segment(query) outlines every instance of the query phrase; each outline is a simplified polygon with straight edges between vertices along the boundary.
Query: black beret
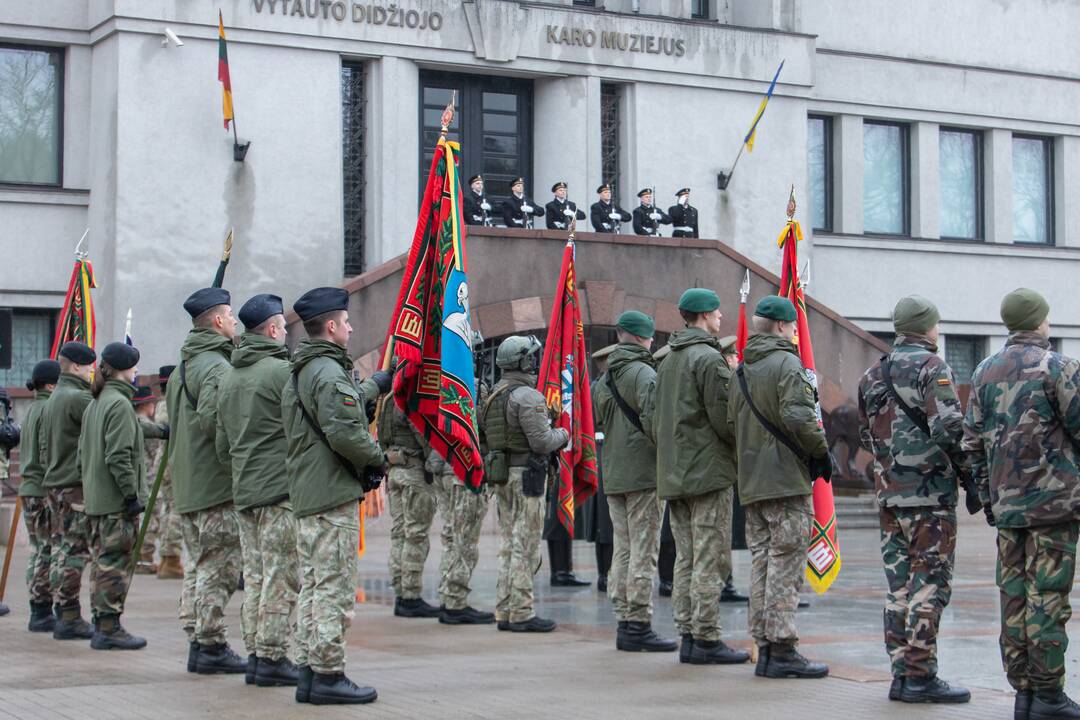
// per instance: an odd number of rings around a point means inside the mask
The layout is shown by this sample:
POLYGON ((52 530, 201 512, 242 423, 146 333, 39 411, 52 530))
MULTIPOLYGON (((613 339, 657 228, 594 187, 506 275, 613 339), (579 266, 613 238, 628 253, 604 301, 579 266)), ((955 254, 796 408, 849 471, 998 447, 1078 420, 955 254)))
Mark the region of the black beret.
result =
POLYGON ((220 288, 204 288, 194 292, 185 300, 183 307, 193 319, 198 317, 213 307, 231 304, 231 296, 227 290, 220 288))
POLYGON ((308 291, 304 294, 294 303, 293 308, 302 321, 306 321, 329 312, 346 310, 348 305, 348 292, 341 288, 331 287, 319 287, 308 291))
POLYGON ((690 193, 691 191, 689 187, 685 187, 678 190, 675 195, 677 198, 690 193))
POLYGON ((139 359, 140 355, 138 350, 134 347, 122 342, 113 342, 106 345, 101 354, 101 359, 111 367, 116 370, 126 370, 135 366, 139 359))
POLYGON ((131 403, 136 406, 155 401, 156 399, 152 389, 148 386, 137 386, 131 403))
POLYGON ((40 361, 33 366, 31 381, 32 385, 36 387, 48 384, 57 384, 60 373, 60 367, 58 362, 54 360, 49 359, 40 361))
POLYGON ((641 197, 646 194, 652 194, 654 189, 650 188, 647 187, 642 189, 637 193, 637 197, 641 197))
POLYGON ((610 184, 604 183, 597 187, 596 191, 598 194, 605 191, 610 191, 612 188, 610 184))
POLYGON ((159 367, 159 379, 164 380, 170 376, 177 366, 174 365, 168 365, 159 367))
POLYGON ((515 185, 519 184, 524 184, 525 181, 523 177, 516 177, 509 182, 508 186, 512 189, 515 185))
POLYGON ((94 350, 84 343, 76 341, 70 341, 63 344, 58 355, 80 365, 92 365, 96 359, 96 354, 94 350))
POLYGON ((274 315, 284 314, 282 297, 271 294, 258 294, 246 301, 239 311, 239 319, 244 325, 246 329, 250 330, 258 326, 274 315))
POLYGON ((482 181, 483 179, 482 175, 481 174, 477 174, 472 176, 468 179, 468 184, 470 185, 477 181, 482 181))
POLYGON ((568 184, 564 181, 559 181, 554 184, 551 189, 551 192, 554 192, 561 188, 566 189, 568 184))

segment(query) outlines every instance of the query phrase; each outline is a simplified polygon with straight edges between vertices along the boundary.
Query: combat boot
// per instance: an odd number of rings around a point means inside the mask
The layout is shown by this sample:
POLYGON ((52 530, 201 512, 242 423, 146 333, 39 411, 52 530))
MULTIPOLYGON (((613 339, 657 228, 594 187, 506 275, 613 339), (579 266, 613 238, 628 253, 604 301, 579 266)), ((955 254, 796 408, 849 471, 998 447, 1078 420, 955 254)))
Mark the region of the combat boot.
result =
POLYGON ((0 617, 7 615, 10 612, 10 608, 4 603, 0 602, 0 617))
POLYGON ((72 606, 59 611, 59 619, 54 623, 53 635, 54 639, 61 640, 88 639, 93 638, 94 630, 81 616, 80 607, 77 603, 72 606))
POLYGON ((55 626, 56 618, 52 611, 50 602, 37 603, 30 601, 30 618, 27 629, 31 632, 52 632, 55 626))
POLYGON ((888 697, 890 701, 900 701, 905 682, 904 676, 898 676, 893 678, 890 687, 888 697))
POLYGON ((258 663, 258 659, 255 653, 250 653, 247 659, 247 663, 245 673, 245 684, 250 685, 255 684, 255 679, 258 663))
POLYGON ((119 615, 103 615, 95 620, 95 631, 90 643, 91 648, 98 650, 108 650, 112 649, 127 650, 136 650, 144 648, 148 643, 144 638, 130 635, 120 624, 119 615))
POLYGON ((342 673, 327 674, 313 673, 309 697, 309 702, 314 705, 341 704, 363 704, 373 702, 377 697, 377 693, 374 688, 358 686, 349 679, 342 673))
POLYGON ((310 703, 310 695, 313 673, 309 665, 302 665, 297 668, 298 679, 295 694, 295 701, 299 703, 310 703))
POLYGON ((395 604, 394 615, 399 617, 412 618, 435 618, 440 616, 440 609, 428 603, 421 598, 409 598, 407 599, 399 599, 395 604))
POLYGON ((617 641, 617 650, 633 652, 675 652, 678 648, 678 642, 659 637, 653 630, 650 623, 636 622, 628 622, 624 631, 617 641))
POLYGON ((721 592, 720 599, 720 603, 744 603, 749 601, 748 596, 740 594, 734 586, 733 577, 729 575, 721 592))
POLYGON ((695 640, 691 649, 688 662, 692 664, 702 665, 711 664, 741 664, 747 662, 750 658, 750 654, 745 651, 735 649, 728 646, 721 640, 695 640))
POLYGON ((258 687, 288 686, 296 686, 298 682, 298 668, 285 657, 275 661, 265 658, 258 658, 254 682, 258 687))
POLYGON ((460 609, 440 608, 439 622, 443 624, 453 625, 464 624, 490 624, 495 621, 494 614, 489 612, 480 611, 468 606, 460 609))
POLYGON ((1014 703, 1014 720, 1029 720, 1030 707, 1033 699, 1033 691, 1029 689, 1016 692, 1014 703))
POLYGON ((496 624, 498 631, 509 631, 509 620, 498 620, 496 624))
POLYGON ((673 583, 669 581, 660 580, 658 587, 658 593, 660 597, 671 597, 673 593, 673 583))
POLYGON ((1028 719, 1033 720, 1080 720, 1080 705, 1074 702, 1061 690, 1054 691, 1036 690, 1031 701, 1028 719))
POLYGON ((187 661, 187 671, 190 673, 195 673, 197 668, 197 661, 200 645, 197 641, 189 641, 189 651, 187 661))
POLYGON ((690 658, 695 640, 691 634, 685 634, 681 636, 681 641, 679 655, 680 663, 690 663, 690 658))
POLYGON ((765 672, 765 677, 774 678, 789 678, 810 679, 825 678, 828 674, 828 668, 825 664, 810 661, 804 657, 791 645, 772 644, 765 672))
POLYGON ((247 667, 247 662, 236 654, 225 642, 212 645, 200 645, 196 660, 196 673, 201 674, 215 674, 219 673, 232 674, 239 674, 246 673, 247 667))
POLYGON ((762 643, 758 643, 758 656, 755 668, 755 676, 762 677, 766 677, 766 671, 770 656, 771 650, 771 644, 767 642, 762 643))
POLYGON ((157 569, 157 575, 158 579, 183 579, 184 573, 182 565, 178 556, 166 555, 162 555, 160 564, 157 569))
POLYGON ((935 703, 940 704, 969 702, 971 696, 969 690, 959 687, 953 688, 947 683, 934 676, 926 677, 906 677, 903 683, 900 699, 906 703, 935 703))
POLYGON ((520 622, 510 622, 507 629, 512 632, 537 633, 545 633, 553 631, 556 627, 555 621, 535 616, 526 621, 520 622))

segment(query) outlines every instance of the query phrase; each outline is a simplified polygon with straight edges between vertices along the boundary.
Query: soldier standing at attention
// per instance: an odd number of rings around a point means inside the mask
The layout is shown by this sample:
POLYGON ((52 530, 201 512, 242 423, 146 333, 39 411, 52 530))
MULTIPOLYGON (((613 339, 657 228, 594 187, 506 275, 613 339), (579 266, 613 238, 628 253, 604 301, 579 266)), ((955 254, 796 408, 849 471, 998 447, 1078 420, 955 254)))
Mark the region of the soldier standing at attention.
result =
POLYGON ((564 428, 552 428, 545 399, 536 388, 542 346, 535 337, 510 336, 501 343, 496 353, 496 364, 504 372, 481 410, 481 421, 488 443, 488 459, 485 463, 486 480, 496 487, 497 511, 500 531, 499 570, 496 591, 496 619, 498 629, 516 632, 550 632, 557 626, 554 621, 536 616, 533 607, 533 576, 541 564, 540 547, 544 517, 544 500, 551 454, 567 444, 569 436, 564 428))
POLYGON ((23 506, 24 520, 30 544, 30 554, 27 570, 27 581, 30 600, 30 616, 28 630, 32 632, 52 632, 56 618, 52 611, 52 586, 50 582, 50 568, 53 553, 59 551, 58 540, 54 535, 52 517, 45 495, 44 478, 46 450, 45 446, 46 430, 43 425, 43 415, 46 402, 57 385, 60 375, 60 364, 53 360, 43 360, 35 364, 27 387, 35 393, 35 398, 27 412, 22 428, 20 448, 21 481, 19 487, 19 497, 23 506))
POLYGON ((635 208, 632 215, 634 232, 638 235, 655 236, 660 237, 660 224, 672 224, 671 217, 657 208, 653 200, 654 192, 652 188, 643 188, 637 195, 640 201, 639 207, 635 208))
POLYGON ((53 590, 57 620, 54 626, 53 637, 58 640, 91 639, 94 630, 81 616, 79 600, 83 570, 89 558, 89 524, 84 509, 84 494, 81 476, 77 466, 77 448, 84 412, 92 399, 90 384, 96 355, 93 349, 81 342, 67 342, 60 348, 59 359, 61 373, 55 390, 44 406, 41 422, 44 433, 44 484, 48 497, 48 505, 54 525, 53 534, 59 538, 59 550, 53 554, 50 579, 53 590))
POLYGON ((797 651, 798 636, 794 618, 804 577, 805 553, 813 516, 812 481, 818 476, 831 480, 831 462, 826 439, 817 417, 817 393, 800 360, 794 342, 797 315, 793 304, 785 298, 769 295, 757 303, 753 319, 753 333, 744 349, 744 360, 731 383, 728 408, 734 434, 737 457, 739 495, 745 511, 747 541, 752 557, 749 628, 759 652, 755 675, 773 678, 823 678, 829 673, 826 665, 809 661, 797 651))
POLYGON ((616 326, 618 345, 607 357, 605 380, 595 386, 597 429, 604 432, 603 479, 613 530, 613 552, 607 591, 618 623, 616 649, 627 651, 674 651, 679 648, 675 641, 658 637, 651 627, 653 578, 655 574, 659 539, 660 509, 656 487, 656 447, 644 430, 641 414, 647 403, 656 375, 650 350, 655 332, 654 320, 646 314, 631 310, 620 314, 616 326))
POLYGON ((85 411, 78 446, 78 465, 84 483, 85 509, 89 524, 92 574, 91 600, 95 632, 89 645, 96 650, 137 650, 146 646, 146 640, 129 634, 120 623, 128 588, 128 568, 137 533, 137 524, 144 507, 138 496, 144 477, 144 437, 132 405, 139 350, 122 342, 112 342, 105 347, 92 386, 93 399, 85 411))
POLYGON ((676 194, 677 203, 670 207, 668 211, 673 227, 672 237, 686 237, 695 238, 699 237, 698 224, 698 210, 689 204, 690 188, 682 188, 676 194))
MULTIPOLYGON (((180 519, 174 510, 172 486, 172 469, 166 465, 154 509, 159 525, 158 542, 160 557, 157 574, 158 579, 183 579, 183 568, 180 560, 182 544, 182 535, 180 519)), ((169 427, 169 415, 165 399, 168 378, 175 369, 175 365, 166 365, 159 368, 159 386, 162 398, 161 402, 156 403, 153 420, 156 425, 169 427)), ((159 465, 164 459, 167 448, 166 441, 156 444, 148 471, 148 477, 155 481, 159 465)))
POLYGON ((1069 596, 1073 586, 1078 528, 1076 515, 1080 486, 1080 362, 1050 350, 1049 304, 1039 293, 1023 287, 1004 296, 1000 315, 1010 334, 1003 349, 981 362, 974 373, 964 429, 964 448, 988 518, 997 528, 997 581, 1000 591, 1001 627, 1000 648, 1007 679, 1016 692, 1014 717, 1041 720, 1052 718, 1080 719, 1080 707, 1064 693, 1067 638, 1066 624, 1071 616, 1069 596))
POLYGON ((221 462, 215 448, 220 382, 229 371, 236 326, 228 291, 220 288, 203 288, 191 294, 183 305, 194 323, 181 348, 181 361, 166 396, 170 421, 169 463, 173 473, 175 508, 181 519, 184 549, 187 557, 179 614, 180 622, 189 640, 188 672, 204 673, 244 673, 248 664, 227 645, 224 608, 237 588, 241 561, 230 465, 221 462))
POLYGON ((545 218, 548 229, 567 230, 572 220, 584 220, 586 217, 583 211, 579 210, 574 202, 567 200, 567 182, 559 181, 552 186, 553 200, 545 205, 545 218))
POLYGON ((900 300, 892 313, 896 337, 892 352, 869 368, 859 384, 860 435, 864 448, 873 454, 885 576, 889 587, 884 613, 886 649, 891 659, 893 679, 889 699, 910 702, 960 703, 970 701, 970 692, 937 679, 937 636, 941 615, 950 600, 957 527, 958 478, 953 465, 963 465, 961 446, 963 415, 949 366, 937 354, 940 314, 932 302, 916 294, 900 300))
POLYGON ((385 467, 385 455, 369 433, 365 404, 376 399, 381 391, 389 390, 390 376, 386 372, 357 386, 352 377, 352 361, 346 347, 352 331, 348 314, 348 293, 341 288, 321 287, 306 292, 293 306, 307 333, 292 356, 291 377, 282 396, 290 496, 297 522, 297 541, 301 582, 298 603, 296 636, 299 676, 295 701, 317 705, 370 703, 378 697, 374 688, 357 686, 344 673, 346 660, 345 635, 354 614, 360 501, 366 491, 377 488, 385 467))
POLYGON ((512 180, 510 184, 511 196, 504 201, 501 208, 504 225, 508 228, 533 229, 533 217, 544 217, 544 209, 536 206, 535 202, 525 196, 524 191, 524 178, 519 177, 512 180))
POLYGON ((595 232, 600 233, 619 233, 621 223, 628 222, 632 219, 631 214, 620 208, 612 200, 612 186, 606 183, 597 187, 598 201, 590 207, 590 220, 595 232))
POLYGON ((219 461, 231 469, 233 495, 241 544, 245 593, 241 616, 242 633, 248 656, 245 682, 263 687, 296 685, 298 671, 286 656, 291 632, 289 618, 295 605, 299 586, 296 544, 296 522, 289 499, 288 478, 285 465, 287 449, 282 418, 281 395, 290 378, 290 372, 282 298, 271 294, 257 294, 243 304, 238 314, 245 330, 231 356, 232 369, 220 381, 215 445, 219 461))
POLYGON ((469 178, 470 191, 463 196, 463 216, 467 225, 482 226, 491 226, 491 214, 492 208, 484 193, 484 182, 482 176, 478 174, 469 178))
MULTIPOLYGON (((168 431, 167 427, 156 424, 153 420, 157 399, 149 386, 136 386, 132 402, 143 436, 144 442, 143 466, 145 470, 140 482, 138 495, 141 503, 145 504, 156 476, 156 470, 153 461, 157 448, 167 443, 168 431), (154 466, 154 475, 149 471, 154 466)), ((160 531, 160 516, 155 513, 149 521, 140 550, 140 558, 134 569, 135 574, 156 574, 159 568, 153 563, 160 531)))

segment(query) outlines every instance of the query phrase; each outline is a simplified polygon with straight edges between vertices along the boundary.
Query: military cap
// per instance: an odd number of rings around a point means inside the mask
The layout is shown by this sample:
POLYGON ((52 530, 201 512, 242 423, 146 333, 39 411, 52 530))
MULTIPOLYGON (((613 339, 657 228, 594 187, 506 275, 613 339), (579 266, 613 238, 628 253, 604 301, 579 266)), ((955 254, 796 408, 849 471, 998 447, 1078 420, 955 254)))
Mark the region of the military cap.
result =
POLYGON ((561 188, 562 189, 566 189, 568 184, 564 181, 559 181, 554 184, 551 189, 551 192, 554 192, 561 188))
POLYGON ((719 342, 722 354, 733 354, 737 352, 736 343, 737 345, 737 336, 734 335, 731 335, 720 338, 719 342))
POLYGON ((204 288, 194 292, 185 300, 183 307, 193 319, 198 317, 212 308, 221 305, 231 305, 231 296, 227 290, 220 288, 204 288))
POLYGON ((525 181, 523 177, 517 177, 509 182, 508 186, 512 189, 515 185, 520 184, 524 184, 525 181))
POLYGON ((31 382, 34 387, 38 387, 48 384, 57 384, 60 373, 60 367, 58 362, 54 360, 48 359, 39 361, 32 369, 31 382))
POLYGON ((132 405, 137 406, 156 401, 157 399, 149 386, 137 386, 132 401, 132 405))
POLYGON ((710 312, 720 307, 720 302, 719 298, 715 292, 709 289, 699 288, 690 288, 683 293, 678 304, 678 308, 684 311, 698 313, 710 312))
POLYGON ((912 295, 900 299, 895 306, 893 313, 894 328, 897 334, 909 334, 924 335, 940 322, 940 314, 934 303, 921 295, 912 295))
POLYGON ((482 174, 478 174, 471 176, 468 180, 468 184, 470 185, 477 181, 482 181, 483 179, 482 174))
POLYGON ((690 194, 691 191, 689 187, 685 187, 678 190, 675 194, 676 198, 686 195, 690 194))
POLYGON ((596 193, 601 193, 605 191, 612 191, 612 187, 609 183, 604 183, 596 188, 596 193))
POLYGON ((619 345, 616 343, 604 347, 592 353, 591 357, 595 360, 602 360, 607 358, 619 345))
POLYGON ((647 194, 652 194, 654 189, 647 187, 642 189, 636 194, 639 198, 647 194))
POLYGON ((76 341, 70 341, 63 344, 58 355, 80 365, 92 365, 96 359, 96 354, 94 350, 84 343, 76 341))
POLYGON ((274 315, 284 314, 282 297, 271 294, 257 294, 244 303, 239 312, 239 319, 249 331, 258 326, 274 315))
POLYGON ((348 294, 343 288, 329 287, 320 287, 307 291, 294 303, 293 308, 302 321, 306 321, 329 312, 346 310, 348 305, 348 294))
POLYGON ((176 367, 175 365, 166 365, 159 368, 159 378, 163 380, 167 379, 172 373, 176 367))
POLYGON ((1045 298, 1036 291, 1026 288, 1018 288, 1005 296, 1002 301, 1000 311, 1002 320, 1010 332, 1033 331, 1037 329, 1047 317, 1049 313, 1049 305, 1045 298))
POLYGON ((617 327, 638 337, 647 338, 652 338, 655 334, 655 325, 653 319, 646 314, 635 310, 629 310, 623 312, 618 318, 616 323, 617 327))
POLYGON ((113 342, 106 345, 101 354, 102 361, 111 367, 116 370, 126 370, 135 366, 139 360, 140 354, 137 348, 122 342, 113 342))
POLYGON ((755 308, 754 315, 780 322, 794 322, 797 318, 797 313, 795 308, 791 301, 784 297, 774 295, 770 295, 761 299, 757 304, 755 308))

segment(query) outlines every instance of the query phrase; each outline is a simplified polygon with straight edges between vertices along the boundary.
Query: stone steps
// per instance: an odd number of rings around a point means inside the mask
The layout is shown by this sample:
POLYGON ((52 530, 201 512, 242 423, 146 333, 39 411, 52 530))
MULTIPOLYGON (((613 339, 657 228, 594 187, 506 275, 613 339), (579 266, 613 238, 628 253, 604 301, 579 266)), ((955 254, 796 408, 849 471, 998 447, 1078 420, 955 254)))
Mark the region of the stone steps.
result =
POLYGON ((878 529, 879 525, 877 504, 873 494, 868 493, 863 495, 853 496, 838 496, 834 498, 838 528, 841 533, 846 530, 861 529, 878 529))

